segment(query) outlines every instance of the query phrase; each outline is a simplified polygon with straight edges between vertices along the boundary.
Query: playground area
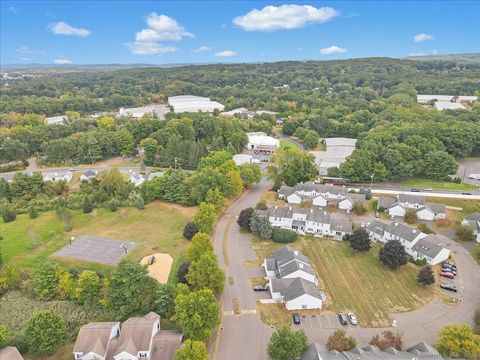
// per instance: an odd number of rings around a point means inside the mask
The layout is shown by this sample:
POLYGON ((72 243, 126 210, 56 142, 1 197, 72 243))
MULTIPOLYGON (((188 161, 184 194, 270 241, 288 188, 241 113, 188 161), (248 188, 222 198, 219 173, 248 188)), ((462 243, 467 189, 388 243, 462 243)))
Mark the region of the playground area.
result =
POLYGON ((163 253, 155 253, 145 257, 140 261, 141 265, 147 265, 148 272, 150 276, 157 280, 159 283, 164 284, 168 282, 170 272, 173 262, 173 258, 169 254, 163 253))

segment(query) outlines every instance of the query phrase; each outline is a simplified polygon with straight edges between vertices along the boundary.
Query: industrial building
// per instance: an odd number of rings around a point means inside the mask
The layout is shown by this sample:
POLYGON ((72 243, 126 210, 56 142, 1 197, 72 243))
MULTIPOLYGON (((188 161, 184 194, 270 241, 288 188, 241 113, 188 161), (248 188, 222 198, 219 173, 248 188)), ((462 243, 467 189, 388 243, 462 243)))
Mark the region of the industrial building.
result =
POLYGON ((190 95, 184 95, 180 96, 174 96, 168 98, 168 104, 172 107, 174 112, 178 113, 187 112, 213 112, 216 108, 220 111, 224 111, 224 105, 221 104, 215 101, 210 100, 210 98, 190 95))
POLYGON ((357 140, 355 139, 338 137, 340 138, 328 138, 324 139, 326 151, 311 151, 315 158, 315 161, 319 170, 319 175, 328 175, 328 170, 331 168, 338 168, 345 161, 347 157, 351 155, 355 149, 356 144, 357 140))
POLYGON ((146 114, 156 116, 161 119, 164 119, 165 115, 170 111, 169 105, 148 105, 148 106, 132 108, 123 108, 123 107, 119 109, 118 116, 130 116, 134 118, 140 118, 146 114))
POLYGON ((267 135, 263 132, 251 132, 247 134, 248 140, 247 149, 251 150, 269 152, 269 153, 273 152, 277 150, 279 146, 279 140, 267 135))

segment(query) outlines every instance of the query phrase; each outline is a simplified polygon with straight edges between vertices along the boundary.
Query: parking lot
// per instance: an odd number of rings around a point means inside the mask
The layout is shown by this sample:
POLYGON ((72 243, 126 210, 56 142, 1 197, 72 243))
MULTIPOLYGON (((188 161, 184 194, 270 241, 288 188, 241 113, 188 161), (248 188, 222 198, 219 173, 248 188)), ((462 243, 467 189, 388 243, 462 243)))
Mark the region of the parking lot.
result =
POLYGON ((469 178, 469 174, 480 174, 480 158, 464 158, 457 161, 459 166, 457 172, 457 176, 463 179, 464 182, 473 185, 480 186, 480 180, 477 180, 469 178))

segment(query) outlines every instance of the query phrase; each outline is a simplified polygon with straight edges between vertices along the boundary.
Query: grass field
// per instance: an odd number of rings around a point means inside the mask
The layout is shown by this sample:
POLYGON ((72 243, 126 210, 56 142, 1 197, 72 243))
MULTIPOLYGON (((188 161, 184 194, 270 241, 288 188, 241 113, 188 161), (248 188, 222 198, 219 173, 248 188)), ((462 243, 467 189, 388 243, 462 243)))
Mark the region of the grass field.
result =
MULTIPOLYGON (((331 240, 308 237, 303 237, 291 245, 302 251, 310 260, 320 280, 320 288, 327 293, 327 301, 323 310, 338 312, 344 312, 351 311, 356 313, 362 326, 378 327, 385 326, 392 324, 388 314, 395 312, 409 311, 419 307, 434 297, 435 287, 422 287, 416 282, 417 269, 411 263, 396 271, 387 270, 379 261, 377 254, 380 247, 377 243, 369 253, 356 253, 351 250, 347 243, 331 240)), ((253 240, 254 248, 259 260, 257 264, 247 264, 252 266, 260 263, 263 258, 280 245, 267 241, 253 240)))
POLYGON ((280 139, 280 145, 279 143, 280 149, 283 149, 287 147, 292 148, 297 148, 297 145, 294 143, 286 139, 280 139))
MULTIPOLYGON (((53 253, 67 244, 69 237, 85 234, 137 242, 139 244, 129 256, 137 260, 155 252, 162 252, 169 253, 174 259, 173 271, 182 257, 189 242, 182 237, 184 224, 192 218, 197 208, 187 208, 163 202, 154 202, 147 205, 143 211, 132 208, 122 208, 115 212, 104 209, 98 209, 89 214, 85 214, 80 211, 72 211, 72 217, 73 230, 67 234, 63 233, 62 225, 53 212, 41 213, 37 219, 30 219, 25 215, 21 215, 13 222, 1 225, 3 238, 1 246, 3 259, 6 264, 14 264, 21 269, 31 269, 42 263, 53 253)), ((66 262, 82 267, 87 264, 79 261, 66 260, 66 262)))
POLYGON ((442 225, 440 227, 438 221, 432 228, 435 232, 439 232, 447 230, 455 229, 458 224, 462 221, 465 216, 476 212, 480 212, 480 201, 476 200, 455 199, 449 198, 441 198, 429 197, 427 201, 442 203, 446 205, 458 208, 462 208, 462 210, 453 210, 447 209, 447 220, 449 221, 439 223, 442 225))
POLYGON ((445 190, 475 190, 476 186, 468 184, 459 184, 451 182, 438 180, 415 178, 410 178, 412 179, 407 179, 397 183, 402 186, 415 188, 422 189, 428 189, 426 188, 445 190))

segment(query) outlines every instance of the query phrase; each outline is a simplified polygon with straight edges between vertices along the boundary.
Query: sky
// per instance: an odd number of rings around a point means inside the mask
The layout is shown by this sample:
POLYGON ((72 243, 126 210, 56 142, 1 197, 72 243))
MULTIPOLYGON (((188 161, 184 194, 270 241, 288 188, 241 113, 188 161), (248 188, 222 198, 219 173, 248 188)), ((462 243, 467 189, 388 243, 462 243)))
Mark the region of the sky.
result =
POLYGON ((324 60, 379 56, 397 57, 475 52, 480 52, 480 1, 292 1, 281 2, 271 1, 59 1, 16 1, 0 0, 0 60, 2 64, 120 64, 137 63, 160 64, 225 62, 265 62, 285 60, 324 60))

